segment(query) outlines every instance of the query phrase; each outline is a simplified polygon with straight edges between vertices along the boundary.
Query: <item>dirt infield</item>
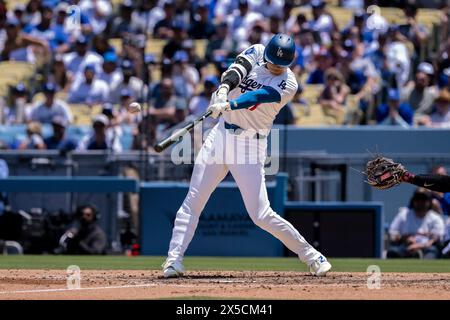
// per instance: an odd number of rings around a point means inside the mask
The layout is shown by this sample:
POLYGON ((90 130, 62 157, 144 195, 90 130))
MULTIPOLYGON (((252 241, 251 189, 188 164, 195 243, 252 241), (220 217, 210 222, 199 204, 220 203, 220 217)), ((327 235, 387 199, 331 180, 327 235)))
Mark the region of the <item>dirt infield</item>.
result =
POLYGON ((367 273, 349 273, 333 272, 324 278, 318 278, 302 272, 222 272, 212 271, 190 272, 182 279, 162 279, 160 271, 84 270, 81 275, 81 290, 68 290, 66 286, 66 272, 61 270, 0 270, 0 299, 149 299, 191 297, 243 298, 258 299, 450 299, 450 274, 444 273, 383 273, 381 280, 381 289, 367 289, 367 273))

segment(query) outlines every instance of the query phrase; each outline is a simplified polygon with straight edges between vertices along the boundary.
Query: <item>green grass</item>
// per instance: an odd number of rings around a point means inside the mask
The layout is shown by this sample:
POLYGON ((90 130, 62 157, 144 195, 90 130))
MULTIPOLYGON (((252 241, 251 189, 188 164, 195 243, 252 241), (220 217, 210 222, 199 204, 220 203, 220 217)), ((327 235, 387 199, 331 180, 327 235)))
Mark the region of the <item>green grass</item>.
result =
MULTIPOLYGON (((82 269, 97 269, 152 270, 159 270, 165 257, 148 257, 140 256, 136 257, 116 256, 75 256, 25 255, 23 256, 0 256, 0 269, 64 269, 71 265, 77 265, 82 269)), ((307 271, 307 267, 295 258, 257 258, 235 257, 186 257, 184 263, 187 270, 229 270, 286 271, 307 271)), ((359 259, 329 259, 333 266, 333 271, 346 272, 366 272, 368 265, 378 265, 382 272, 450 272, 450 260, 403 260, 359 259)))

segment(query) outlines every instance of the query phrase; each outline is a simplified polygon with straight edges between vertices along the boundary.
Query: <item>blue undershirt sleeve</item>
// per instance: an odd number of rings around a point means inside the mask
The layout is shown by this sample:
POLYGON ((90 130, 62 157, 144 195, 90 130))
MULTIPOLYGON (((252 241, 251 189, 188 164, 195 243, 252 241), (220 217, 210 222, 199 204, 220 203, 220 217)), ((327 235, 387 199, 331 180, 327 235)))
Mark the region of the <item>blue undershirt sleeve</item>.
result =
POLYGON ((250 91, 241 95, 237 98, 233 100, 229 101, 230 102, 231 110, 235 110, 239 109, 248 108, 258 104, 264 103, 279 102, 281 101, 281 96, 279 92, 273 88, 268 86, 265 86, 257 90, 250 91))

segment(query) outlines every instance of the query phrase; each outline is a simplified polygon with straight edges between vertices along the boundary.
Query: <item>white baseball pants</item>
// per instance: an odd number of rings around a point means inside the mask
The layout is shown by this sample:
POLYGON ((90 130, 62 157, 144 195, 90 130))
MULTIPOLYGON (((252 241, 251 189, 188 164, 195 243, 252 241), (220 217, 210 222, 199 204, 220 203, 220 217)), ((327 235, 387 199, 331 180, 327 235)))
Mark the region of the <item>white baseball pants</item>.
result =
POLYGON ((201 149, 196 159, 188 193, 176 215, 172 236, 169 248, 167 262, 182 261, 185 252, 192 239, 198 224, 200 215, 210 196, 217 186, 230 171, 235 180, 243 198, 246 210, 254 223, 280 240, 287 248, 296 253, 301 261, 309 265, 321 255, 315 248, 310 245, 290 223, 281 217, 271 209, 265 184, 264 164, 267 145, 267 138, 254 139, 254 132, 243 132, 238 135, 230 132, 224 128, 223 119, 210 132, 201 149))

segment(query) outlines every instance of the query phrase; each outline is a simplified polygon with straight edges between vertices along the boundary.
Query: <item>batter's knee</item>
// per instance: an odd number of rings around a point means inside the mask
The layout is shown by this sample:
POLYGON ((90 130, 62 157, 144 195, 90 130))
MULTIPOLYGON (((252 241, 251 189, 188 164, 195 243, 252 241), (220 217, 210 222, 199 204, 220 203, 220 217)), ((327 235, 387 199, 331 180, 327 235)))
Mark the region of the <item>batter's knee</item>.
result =
POLYGON ((189 211, 197 215, 200 215, 203 210, 207 200, 207 198, 202 195, 198 192, 194 190, 189 190, 187 195, 184 201, 182 206, 189 208, 189 211))
POLYGON ((256 214, 250 214, 250 216, 253 222, 259 227, 265 230, 269 228, 273 216, 277 214, 270 208, 272 207, 267 207, 266 209, 256 214))

